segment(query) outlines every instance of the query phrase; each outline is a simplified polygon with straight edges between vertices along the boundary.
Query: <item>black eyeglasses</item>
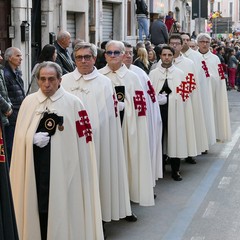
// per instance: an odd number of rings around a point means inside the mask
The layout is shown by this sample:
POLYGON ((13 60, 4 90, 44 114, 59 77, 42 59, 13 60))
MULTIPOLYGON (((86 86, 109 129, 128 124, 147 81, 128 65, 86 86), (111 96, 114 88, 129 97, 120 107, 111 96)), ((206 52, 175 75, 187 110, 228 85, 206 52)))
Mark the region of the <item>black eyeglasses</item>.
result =
POLYGON ((82 61, 84 59, 86 61, 90 61, 92 57, 92 55, 77 55, 79 56, 75 56, 75 60, 78 61, 82 61))
POLYGON ((106 54, 109 56, 113 56, 111 55, 118 56, 121 54, 121 51, 116 51, 118 50, 114 51, 106 51, 106 54))

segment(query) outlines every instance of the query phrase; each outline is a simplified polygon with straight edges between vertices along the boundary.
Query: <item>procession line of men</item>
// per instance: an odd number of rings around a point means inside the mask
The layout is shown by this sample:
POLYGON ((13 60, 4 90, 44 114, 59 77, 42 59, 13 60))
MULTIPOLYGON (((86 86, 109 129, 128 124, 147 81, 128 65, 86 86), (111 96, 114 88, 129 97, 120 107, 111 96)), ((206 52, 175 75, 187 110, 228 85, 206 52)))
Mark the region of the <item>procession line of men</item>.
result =
POLYGON ((97 49, 95 45, 83 42, 76 44, 73 54, 76 66, 75 70, 62 76, 62 71, 58 64, 49 62, 39 64, 36 75, 40 90, 26 97, 22 104, 17 121, 14 141, 10 174, 19 235, 21 239, 94 239, 104 239, 102 223, 123 219, 136 222, 137 218, 132 212, 130 201, 137 203, 142 206, 154 206, 154 187, 158 179, 163 177, 165 156, 170 159, 173 180, 181 181, 180 162, 182 158, 190 159, 206 151, 218 139, 224 141, 230 140, 231 136, 227 97, 221 77, 221 66, 209 52, 204 50, 209 40, 208 35, 199 35, 199 44, 204 41, 203 48, 199 47, 199 53, 192 53, 188 46, 188 34, 182 36, 172 35, 168 45, 161 48, 159 65, 147 75, 142 71, 132 65, 133 49, 130 44, 112 40, 106 44, 105 57, 108 65, 98 71, 94 66, 97 55, 97 49), (211 120, 214 130, 207 131, 208 124, 207 120, 211 120), (206 109, 210 104, 212 109, 206 109))

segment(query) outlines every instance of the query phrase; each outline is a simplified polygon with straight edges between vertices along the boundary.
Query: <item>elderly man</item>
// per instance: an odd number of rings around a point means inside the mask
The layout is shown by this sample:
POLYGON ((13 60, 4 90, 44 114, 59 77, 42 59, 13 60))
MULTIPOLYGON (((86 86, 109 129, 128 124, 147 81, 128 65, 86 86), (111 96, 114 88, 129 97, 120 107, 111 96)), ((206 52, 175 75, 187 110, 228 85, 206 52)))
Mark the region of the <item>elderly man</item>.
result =
MULTIPOLYGON (((7 239, 11 240, 18 239, 16 223, 13 207, 11 191, 9 176, 9 169, 8 162, 4 153, 1 149, 6 149, 5 145, 4 126, 9 123, 7 117, 11 115, 12 111, 11 104, 7 94, 7 90, 6 88, 2 70, 0 67, 0 150, 1 148, 0 157, 0 197, 0 220, 1 224, 0 225, 1 239, 7 239)), ((0 64, 3 59, 0 54, 0 64)), ((1 49, 0 52, 1 55, 1 49)))
POLYGON ((95 45, 87 43, 78 43, 73 52, 77 68, 74 71, 63 76, 62 86, 69 92, 75 95, 82 100, 84 105, 87 109, 92 126, 97 159, 101 205, 102 213, 102 218, 104 222, 109 222, 112 220, 118 220, 127 216, 131 216, 131 211, 125 158, 119 113, 115 104, 116 100, 112 87, 110 79, 99 73, 94 65, 97 57, 97 49, 95 45))
POLYGON ((22 54, 20 50, 18 48, 14 47, 9 47, 11 48, 6 49, 4 56, 5 61, 4 74, 5 81, 8 93, 8 96, 12 104, 13 113, 8 117, 9 123, 9 125, 5 126, 5 131, 7 151, 7 158, 9 161, 9 167, 10 165, 11 157, 14 134, 16 121, 18 114, 19 109, 24 98, 25 98, 24 83, 22 78, 21 77, 22 74, 19 68, 21 64, 22 60, 22 54))
POLYGON ((12 158, 12 166, 10 170, 10 175, 19 236, 20 239, 33 239, 37 240, 56 239, 62 240, 85 239, 95 240, 103 238, 99 192, 98 187, 97 169, 96 162, 91 125, 87 113, 80 100, 71 94, 67 93, 60 85, 62 71, 58 64, 51 62, 45 62, 40 64, 37 70, 37 76, 39 87, 38 92, 29 95, 24 101, 20 109, 16 127, 12 158))
MULTIPOLYGON (((198 91, 200 94, 199 99, 201 99, 201 103, 199 101, 199 108, 195 108, 193 109, 196 114, 201 114, 201 106, 202 104, 202 108, 204 120, 205 123, 195 129, 197 134, 197 140, 200 144, 201 141, 204 148, 206 142, 204 137, 205 133, 204 128, 206 128, 207 136, 208 148, 216 142, 216 136, 214 118, 213 103, 211 85, 210 80, 210 76, 205 61, 199 52, 194 50, 190 47, 191 43, 190 36, 188 33, 181 33, 181 37, 183 41, 183 46, 181 51, 183 55, 188 58, 194 62, 195 72, 195 76, 196 84, 199 86, 198 91), (198 137, 202 136, 202 140, 198 137), (202 134, 200 136, 198 132, 202 134)), ((201 120, 201 116, 199 116, 199 120, 201 120)))
POLYGON ((65 31, 60 31, 57 36, 57 39, 54 44, 57 50, 57 56, 56 63, 58 63, 62 69, 63 73, 63 75, 69 72, 71 72, 75 69, 75 65, 67 49, 71 43, 71 36, 69 32, 65 31))
POLYGON ((160 14, 159 14, 157 19, 153 22, 152 23, 150 27, 150 33, 151 39, 150 39, 153 45, 154 44, 156 46, 160 44, 167 44, 168 42, 169 36, 167 28, 164 22, 164 15, 160 14))
POLYGON ((197 42, 199 47, 198 51, 203 57, 206 63, 206 67, 207 67, 209 72, 212 90, 213 106, 215 123, 216 139, 220 141, 227 141, 231 140, 231 133, 230 122, 228 102, 227 92, 225 80, 224 71, 220 61, 218 57, 210 51, 210 46, 211 38, 207 33, 202 33, 197 36, 197 42))
POLYGON ((180 172, 180 158, 184 158, 188 157, 188 153, 186 124, 185 117, 184 102, 178 90, 185 78, 184 73, 180 69, 176 68, 173 64, 174 49, 169 46, 163 46, 160 52, 160 57, 161 61, 159 65, 154 69, 150 73, 150 78, 153 84, 155 90, 158 97, 160 108, 163 124, 163 146, 164 152, 170 159, 171 166, 172 172, 172 178, 176 181, 181 181, 182 179, 180 172), (165 95, 166 100, 163 99, 165 95))
POLYGON ((147 74, 140 68, 132 64, 133 60, 133 47, 128 43, 124 42, 125 48, 125 52, 124 56, 123 61, 127 68, 137 74, 143 88, 147 106, 147 118, 149 134, 149 139, 151 158, 152 164, 153 186, 155 186, 155 181, 163 177, 162 164, 162 142, 161 144, 162 138, 162 122, 159 109, 158 103, 154 89, 150 80, 147 74))
POLYGON ((130 200, 144 206, 150 206, 154 205, 153 187, 152 180, 151 159, 148 134, 146 111, 146 104, 143 89, 136 74, 129 70, 127 68, 123 63, 124 54, 125 48, 123 42, 111 40, 107 43, 105 55, 107 64, 108 65, 98 71, 111 79, 112 86, 117 93, 118 100, 123 101, 125 106, 122 121, 122 128, 125 153, 127 164, 128 178, 129 182, 130 200))

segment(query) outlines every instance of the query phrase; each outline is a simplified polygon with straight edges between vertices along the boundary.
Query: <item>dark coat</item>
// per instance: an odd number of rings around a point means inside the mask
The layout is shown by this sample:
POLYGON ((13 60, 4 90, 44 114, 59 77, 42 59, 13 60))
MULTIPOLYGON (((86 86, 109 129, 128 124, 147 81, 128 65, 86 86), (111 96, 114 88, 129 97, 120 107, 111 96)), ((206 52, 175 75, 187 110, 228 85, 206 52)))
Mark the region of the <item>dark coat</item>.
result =
POLYGON ((56 46, 57 51, 57 55, 56 62, 61 68, 63 72, 63 75, 70 72, 74 71, 75 67, 75 63, 73 62, 71 57, 67 50, 62 48, 56 41, 54 44, 55 48, 56 46))
POLYGON ((12 69, 8 63, 7 61, 4 68, 4 76, 9 98, 12 104, 13 113, 10 115, 9 120, 10 125, 15 125, 19 109, 20 109, 21 104, 25 97, 24 84, 22 79, 20 75, 21 75, 21 73, 18 69, 15 73, 12 69))
POLYGON ((156 46, 160 44, 167 44, 168 42, 169 37, 167 28, 165 24, 162 20, 158 19, 151 24, 150 31, 151 38, 150 41, 156 46))
POLYGON ((8 124, 8 119, 5 115, 6 113, 10 111, 12 107, 11 106, 11 102, 8 96, 8 94, 4 78, 4 75, 3 70, 0 70, 0 103, 1 117, 2 125, 4 126, 8 124))

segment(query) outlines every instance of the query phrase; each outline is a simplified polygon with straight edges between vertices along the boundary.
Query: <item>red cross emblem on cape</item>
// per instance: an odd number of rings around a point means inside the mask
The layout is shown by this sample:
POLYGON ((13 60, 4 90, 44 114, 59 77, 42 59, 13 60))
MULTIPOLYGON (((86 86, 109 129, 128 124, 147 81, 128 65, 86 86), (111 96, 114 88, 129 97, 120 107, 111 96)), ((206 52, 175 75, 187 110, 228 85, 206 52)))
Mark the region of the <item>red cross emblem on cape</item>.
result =
POLYGON ((182 81, 180 85, 176 88, 176 92, 179 93, 182 98, 183 101, 185 102, 189 97, 190 92, 189 91, 189 85, 187 81, 182 81))
POLYGON ((186 80, 188 84, 189 88, 189 92, 191 93, 192 91, 196 89, 196 83, 194 78, 194 74, 190 73, 188 73, 187 77, 186 75, 186 80))
POLYGON ((224 70, 222 64, 220 64, 222 63, 218 64, 218 72, 221 80, 225 79, 224 72, 224 70))
POLYGON ((205 61, 202 61, 202 67, 205 73, 206 77, 210 77, 210 75, 208 69, 208 68, 205 61))
POLYGON ((149 90, 148 88, 147 92, 151 98, 152 102, 155 103, 156 101, 155 91, 150 81, 150 79, 147 83, 149 90))
POLYGON ((78 114, 80 118, 80 120, 76 121, 76 129, 79 137, 81 137, 85 136, 86 138, 86 142, 92 141, 92 130, 90 122, 86 110, 82 110, 78 112, 78 114))
POLYGON ((115 117, 118 117, 118 112, 117 105, 118 107, 118 102, 114 93, 113 96, 114 107, 115 113, 115 117))
POLYGON ((3 139, 1 137, 0 140, 0 162, 5 162, 5 158, 4 149, 3 139))
POLYGON ((136 94, 133 98, 134 104, 135 109, 138 110, 138 116, 146 116, 146 111, 147 107, 146 106, 146 102, 143 91, 139 90, 136 90, 135 93, 136 94))

